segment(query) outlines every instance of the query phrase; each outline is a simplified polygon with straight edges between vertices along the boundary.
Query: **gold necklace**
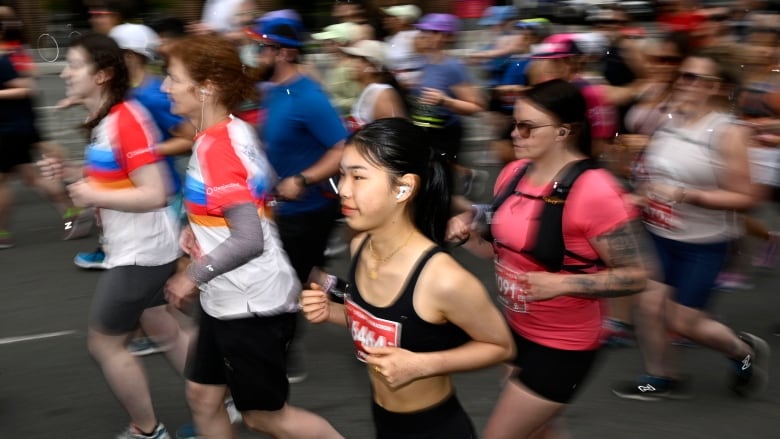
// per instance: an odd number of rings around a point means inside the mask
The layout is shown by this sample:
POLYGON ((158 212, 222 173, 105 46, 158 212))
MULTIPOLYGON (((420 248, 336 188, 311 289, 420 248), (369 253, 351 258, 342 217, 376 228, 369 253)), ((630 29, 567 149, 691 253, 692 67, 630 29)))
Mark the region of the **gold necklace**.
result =
POLYGON ((387 256, 381 259, 375 252, 372 244, 373 240, 370 238, 368 243, 369 249, 371 256, 374 261, 374 265, 372 269, 369 263, 369 267, 368 277, 373 280, 378 279, 378 270, 381 264, 384 264, 403 248, 407 245, 411 238, 415 230, 413 229, 402 244, 393 251, 387 256))

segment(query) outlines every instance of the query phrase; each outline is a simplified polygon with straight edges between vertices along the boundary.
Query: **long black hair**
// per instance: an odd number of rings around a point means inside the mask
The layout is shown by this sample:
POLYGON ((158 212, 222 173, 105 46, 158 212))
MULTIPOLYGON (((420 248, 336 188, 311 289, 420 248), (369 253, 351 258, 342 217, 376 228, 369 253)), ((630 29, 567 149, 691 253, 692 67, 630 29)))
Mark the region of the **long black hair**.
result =
POLYGON ((86 128, 91 129, 98 125, 101 120, 107 115, 112 107, 124 100, 130 87, 128 71, 123 56, 123 52, 112 38, 101 34, 91 33, 79 37, 70 44, 71 49, 77 47, 83 48, 89 57, 92 64, 93 73, 104 69, 110 76, 106 84, 106 90, 108 97, 96 115, 85 123, 86 128))
POLYGON ((412 221, 423 234, 438 244, 443 244, 447 221, 449 217, 451 196, 449 183, 450 179, 449 170, 445 160, 428 145, 419 141, 425 137, 419 128, 405 118, 382 118, 374 121, 366 125, 351 138, 348 143, 356 148, 359 153, 371 163, 388 171, 395 180, 406 174, 417 175, 420 179, 420 186, 411 203, 411 211, 412 221))
POLYGON ((587 116, 587 108, 585 100, 578 87, 563 79, 553 79, 534 86, 524 92, 524 97, 545 111, 556 117, 561 124, 571 124, 573 134, 578 136, 577 146, 580 152, 591 157, 592 146, 590 125, 587 116))

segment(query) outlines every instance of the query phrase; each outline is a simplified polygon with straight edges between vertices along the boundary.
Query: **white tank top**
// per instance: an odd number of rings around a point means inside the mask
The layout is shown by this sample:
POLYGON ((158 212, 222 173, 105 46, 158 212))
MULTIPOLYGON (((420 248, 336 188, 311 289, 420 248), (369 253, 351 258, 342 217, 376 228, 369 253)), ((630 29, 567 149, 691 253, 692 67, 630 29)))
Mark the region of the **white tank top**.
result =
POLYGON ((354 121, 361 127, 375 120, 374 113, 374 108, 377 100, 382 91, 393 87, 383 83, 372 83, 365 88, 352 107, 351 114, 354 121))
MULTIPOLYGON (((691 127, 676 127, 673 118, 654 134, 645 152, 644 163, 649 181, 685 188, 704 190, 712 190, 720 187, 719 182, 725 177, 724 173, 725 165, 720 151, 719 136, 732 120, 731 116, 720 113, 710 113, 691 127)), ((740 234, 735 211, 712 209, 660 199, 652 196, 645 214, 645 222, 651 232, 664 238, 693 243, 712 243, 728 241, 740 234)))

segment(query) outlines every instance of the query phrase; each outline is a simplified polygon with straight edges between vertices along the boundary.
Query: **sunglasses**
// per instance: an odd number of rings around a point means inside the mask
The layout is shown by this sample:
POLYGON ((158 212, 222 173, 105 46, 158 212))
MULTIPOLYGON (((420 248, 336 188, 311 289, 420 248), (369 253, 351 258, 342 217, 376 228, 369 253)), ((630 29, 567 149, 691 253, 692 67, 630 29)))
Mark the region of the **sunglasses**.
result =
POLYGON ((546 124, 534 125, 527 122, 517 122, 513 125, 515 129, 522 138, 526 138, 530 137, 531 131, 538 128, 553 126, 557 126, 554 124, 546 124))
POLYGON ((720 15, 714 15, 709 17, 708 20, 710 21, 717 22, 721 22, 726 21, 730 18, 729 17, 728 15, 722 15, 718 14, 720 15))
POLYGON ((673 65, 680 64, 682 57, 676 56, 670 56, 664 55, 660 56, 650 55, 648 57, 651 62, 656 64, 673 65))
POLYGON ((282 47, 278 45, 261 42, 256 42, 256 48, 257 46, 259 52, 263 51, 267 48, 271 48, 275 50, 279 50, 282 47))
POLYGON ((698 81, 701 82, 712 83, 721 81, 721 78, 711 75, 702 75, 691 72, 680 72, 678 77, 681 82, 688 84, 692 84, 698 81))

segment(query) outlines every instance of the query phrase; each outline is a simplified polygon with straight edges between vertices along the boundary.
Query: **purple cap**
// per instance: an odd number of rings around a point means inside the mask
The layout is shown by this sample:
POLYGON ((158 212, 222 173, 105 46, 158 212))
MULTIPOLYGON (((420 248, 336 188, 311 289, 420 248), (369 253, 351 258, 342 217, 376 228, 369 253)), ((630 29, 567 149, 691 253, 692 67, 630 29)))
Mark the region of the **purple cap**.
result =
POLYGON ((450 33, 456 33, 460 28, 460 20, 455 16, 451 14, 435 13, 429 14, 422 17, 420 21, 415 25, 417 29, 425 31, 432 31, 450 33))

